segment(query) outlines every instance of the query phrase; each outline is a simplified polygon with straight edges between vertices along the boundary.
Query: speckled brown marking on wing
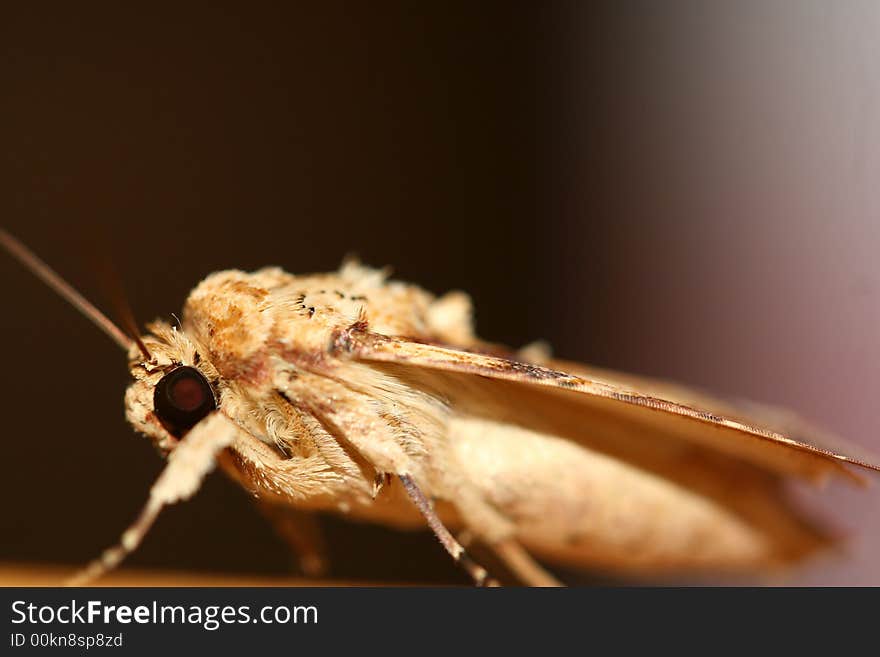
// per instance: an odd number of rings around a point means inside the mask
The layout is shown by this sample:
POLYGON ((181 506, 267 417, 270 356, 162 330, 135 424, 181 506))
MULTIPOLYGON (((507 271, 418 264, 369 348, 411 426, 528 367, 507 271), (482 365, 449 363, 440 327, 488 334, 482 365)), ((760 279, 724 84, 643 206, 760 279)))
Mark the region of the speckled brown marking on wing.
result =
POLYGON ((617 402, 630 408, 657 412, 654 418, 643 417, 633 418, 642 421, 660 421, 668 424, 676 418, 681 429, 686 427, 680 420, 689 422, 685 436, 734 454, 785 471, 786 464, 773 463, 777 458, 763 459, 760 454, 745 454, 748 450, 743 442, 720 441, 710 433, 714 430, 728 430, 730 437, 757 439, 768 445, 814 457, 822 462, 813 470, 793 464, 789 473, 816 479, 830 470, 861 482, 858 475, 846 467, 846 463, 880 472, 880 464, 869 462, 744 421, 723 416, 705 409, 660 398, 599 380, 595 380, 540 366, 489 355, 429 344, 412 342, 367 331, 361 326, 354 326, 337 336, 333 346, 360 360, 405 364, 448 371, 469 373, 485 377, 548 387, 611 402, 617 402), (701 423, 705 428, 694 427, 695 422, 701 423))

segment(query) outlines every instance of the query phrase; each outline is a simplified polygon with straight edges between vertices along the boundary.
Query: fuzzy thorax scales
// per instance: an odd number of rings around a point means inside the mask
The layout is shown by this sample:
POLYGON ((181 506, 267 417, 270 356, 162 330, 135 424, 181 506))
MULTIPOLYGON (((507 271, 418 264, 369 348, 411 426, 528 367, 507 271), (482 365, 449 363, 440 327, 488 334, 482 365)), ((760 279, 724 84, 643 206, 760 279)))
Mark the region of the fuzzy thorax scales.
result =
POLYGON ((276 268, 263 269, 251 274, 233 270, 216 273, 208 277, 193 290, 184 309, 184 329, 198 345, 204 345, 212 361, 225 378, 246 378, 251 383, 261 383, 271 376, 272 369, 268 361, 277 357, 299 362, 324 360, 334 333, 364 319, 372 330, 387 335, 399 335, 422 339, 448 341, 452 333, 459 345, 461 336, 471 335, 469 300, 458 293, 436 302, 433 296, 418 287, 397 282, 386 282, 382 271, 349 263, 337 273, 297 277, 276 268))
POLYGON ((382 334, 407 336, 423 341, 473 341, 469 300, 461 292, 437 299, 419 287, 385 280, 385 272, 348 262, 336 273, 295 277, 275 267, 248 273, 232 269, 210 275, 193 290, 185 304, 181 327, 155 321, 144 341, 153 358, 148 363, 134 353, 130 367, 135 378, 126 395, 127 417, 136 429, 148 435, 165 454, 177 444, 153 412, 153 390, 164 374, 181 364, 197 368, 212 385, 219 410, 239 426, 242 432, 224 466, 251 491, 307 506, 349 509, 372 504, 386 473, 414 473, 430 493, 445 498, 444 492, 459 485, 446 462, 448 449, 444 441, 447 409, 442 399, 404 385, 388 373, 332 353, 334 337, 358 323, 382 334))

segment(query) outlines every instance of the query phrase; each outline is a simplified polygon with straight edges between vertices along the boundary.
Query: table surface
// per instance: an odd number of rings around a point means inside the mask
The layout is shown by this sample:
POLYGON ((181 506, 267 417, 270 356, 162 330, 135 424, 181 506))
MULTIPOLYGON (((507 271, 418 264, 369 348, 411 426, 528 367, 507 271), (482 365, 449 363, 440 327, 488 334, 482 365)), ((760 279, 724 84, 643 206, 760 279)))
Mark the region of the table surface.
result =
MULTIPOLYGON (((311 579, 299 577, 279 577, 244 574, 240 575, 220 574, 186 571, 135 569, 123 568, 112 572, 96 581, 93 586, 118 587, 158 586, 213 587, 285 586, 283 587, 371 585, 371 583, 326 579, 311 579)), ((77 570, 73 567, 52 564, 32 563, 0 563, 0 587, 25 586, 61 586, 77 570)))

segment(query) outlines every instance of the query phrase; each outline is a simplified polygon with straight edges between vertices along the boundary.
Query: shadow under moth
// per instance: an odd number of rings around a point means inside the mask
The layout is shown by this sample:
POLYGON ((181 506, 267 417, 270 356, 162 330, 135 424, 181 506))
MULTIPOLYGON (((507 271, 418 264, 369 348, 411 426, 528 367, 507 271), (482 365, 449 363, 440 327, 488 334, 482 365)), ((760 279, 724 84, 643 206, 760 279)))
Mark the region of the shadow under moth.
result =
POLYGON ((430 527, 450 555, 481 585, 497 583, 464 549, 462 535, 488 549, 522 584, 558 584, 538 561, 625 575, 660 575, 752 572, 797 562, 835 541, 831 534, 799 512, 784 493, 788 478, 816 482, 835 476, 859 481, 857 467, 879 470, 877 463, 833 446, 833 441, 788 412, 756 406, 740 408, 682 387, 551 359, 541 348, 510 351, 474 336, 469 298, 459 291, 436 297, 416 286, 388 279, 385 272, 348 261, 334 273, 295 276, 273 267, 249 273, 232 269, 208 275, 188 296, 179 325, 155 320, 144 333, 122 331, 10 234, 0 230, 2 246, 83 312, 126 351, 132 380, 125 394, 126 417, 135 430, 147 436, 168 461, 141 512, 117 544, 83 570, 73 582, 86 583, 113 567, 136 548, 164 506, 191 497, 216 465, 257 498, 263 510, 297 552, 306 571, 320 563, 309 511, 328 511, 397 528, 430 527))

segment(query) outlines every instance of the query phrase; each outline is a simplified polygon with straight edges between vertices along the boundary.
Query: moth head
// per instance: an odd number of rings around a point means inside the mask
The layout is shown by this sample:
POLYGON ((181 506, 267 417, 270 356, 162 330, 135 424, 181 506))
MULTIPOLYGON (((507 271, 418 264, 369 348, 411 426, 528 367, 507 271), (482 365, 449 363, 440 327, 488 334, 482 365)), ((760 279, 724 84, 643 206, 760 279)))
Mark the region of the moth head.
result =
POLYGON ((200 355, 197 345, 182 331, 165 322, 153 322, 146 336, 141 336, 127 308, 121 308, 126 331, 119 327, 22 243, 4 230, 0 228, 0 245, 29 270, 70 303, 128 354, 130 371, 134 379, 126 393, 126 416, 135 429, 147 435, 164 452, 171 451, 179 438, 218 407, 220 402, 217 387, 220 378, 216 369, 200 355))
POLYGON ((150 355, 150 360, 145 359, 139 349, 131 348, 130 353, 129 368, 134 380, 127 389, 125 399, 126 417, 135 429, 149 437, 164 454, 171 450, 179 439, 220 405, 219 374, 214 366, 201 355, 196 344, 182 331, 164 322, 155 322, 149 326, 149 333, 143 337, 143 343, 150 355))

